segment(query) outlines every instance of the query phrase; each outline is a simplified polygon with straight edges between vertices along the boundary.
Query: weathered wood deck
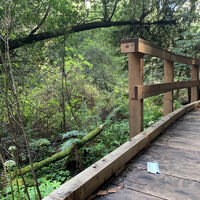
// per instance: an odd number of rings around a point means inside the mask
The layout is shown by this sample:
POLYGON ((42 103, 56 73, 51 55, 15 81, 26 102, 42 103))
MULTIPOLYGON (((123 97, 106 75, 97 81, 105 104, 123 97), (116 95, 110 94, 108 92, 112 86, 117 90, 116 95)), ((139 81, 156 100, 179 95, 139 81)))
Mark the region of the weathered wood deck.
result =
POLYGON ((141 200, 167 199, 174 200, 200 200, 200 108, 198 108, 182 117, 168 128, 167 131, 154 140, 149 146, 130 161, 125 168, 125 170, 117 177, 113 177, 105 184, 97 190, 107 193, 106 195, 98 196, 94 199, 99 200, 141 200), (146 167, 148 161, 157 161, 159 164, 161 174, 157 175, 148 173, 146 167))

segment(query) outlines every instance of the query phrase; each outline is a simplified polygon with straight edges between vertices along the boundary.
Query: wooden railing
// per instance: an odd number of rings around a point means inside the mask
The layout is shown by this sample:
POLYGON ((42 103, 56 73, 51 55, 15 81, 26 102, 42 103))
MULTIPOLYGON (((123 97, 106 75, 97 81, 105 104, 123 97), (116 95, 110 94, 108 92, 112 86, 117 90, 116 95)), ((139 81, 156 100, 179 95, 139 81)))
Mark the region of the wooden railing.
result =
POLYGON ((191 102, 197 101, 199 97, 198 90, 198 86, 200 86, 199 75, 199 68, 200 60, 180 55, 177 55, 164 49, 157 47, 146 41, 137 37, 136 39, 127 39, 121 41, 121 53, 128 53, 129 89, 129 116, 130 138, 143 131, 143 99, 152 96, 164 93, 164 107, 163 111, 165 116, 173 111, 173 90, 178 89, 187 88, 191 87, 191 102), (164 83, 152 85, 143 85, 143 66, 144 60, 143 58, 145 54, 163 59, 164 59, 164 83), (174 62, 177 62, 185 64, 191 65, 192 69, 191 76, 191 81, 172 82, 174 81, 174 62))
POLYGON ((121 49, 122 53, 129 53, 129 110, 130 114, 129 118, 130 126, 130 135, 131 139, 92 165, 79 174, 62 185, 42 200, 83 200, 87 198, 102 184, 111 177, 114 173, 117 174, 123 169, 126 163, 136 155, 171 124, 186 113, 200 106, 200 101, 197 101, 198 97, 198 92, 197 87, 200 86, 199 75, 199 60, 187 57, 176 55, 160 48, 157 48, 148 42, 141 39, 131 39, 127 40, 123 40, 121 44, 121 49), (164 92, 164 114, 167 116, 142 132, 143 128, 143 99, 155 95, 160 94, 164 92), (143 85, 143 54, 159 57, 165 60, 164 65, 164 83, 153 85, 143 85), (185 106, 173 112, 173 89, 192 87, 192 101, 196 101, 185 106), (173 62, 179 62, 191 65, 192 67, 192 81, 173 82, 173 62))

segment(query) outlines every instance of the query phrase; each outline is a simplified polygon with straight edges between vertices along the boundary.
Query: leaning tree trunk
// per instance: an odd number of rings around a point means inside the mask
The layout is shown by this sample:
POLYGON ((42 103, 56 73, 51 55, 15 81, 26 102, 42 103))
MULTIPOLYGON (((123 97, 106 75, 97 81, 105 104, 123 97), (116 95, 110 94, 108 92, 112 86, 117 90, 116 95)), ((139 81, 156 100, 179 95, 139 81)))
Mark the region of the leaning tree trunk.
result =
MULTIPOLYGON (((43 160, 42 161, 33 163, 34 170, 37 170, 52 163, 62 159, 70 155, 74 150, 77 146, 79 148, 83 146, 88 142, 98 135, 100 134, 100 133, 112 117, 120 110, 122 106, 118 106, 120 107, 115 108, 108 116, 104 123, 91 132, 89 133, 80 140, 73 144, 65 150, 66 151, 60 152, 55 154, 50 157, 43 160)), ((21 169, 21 173, 24 174, 31 171, 31 166, 29 165, 21 169)))
MULTIPOLYGON (((77 145, 79 148, 85 144, 89 141, 91 140, 100 133, 103 129, 103 125, 99 126, 101 127, 98 127, 87 135, 83 137, 80 141, 73 144, 64 151, 60 152, 55 154, 50 157, 43 160, 42 161, 33 163, 34 170, 37 170, 52 163, 62 159, 63 158, 64 158, 70 154, 71 154, 77 145)), ((21 169, 22 174, 24 174, 31 171, 31 166, 29 165, 21 169)))

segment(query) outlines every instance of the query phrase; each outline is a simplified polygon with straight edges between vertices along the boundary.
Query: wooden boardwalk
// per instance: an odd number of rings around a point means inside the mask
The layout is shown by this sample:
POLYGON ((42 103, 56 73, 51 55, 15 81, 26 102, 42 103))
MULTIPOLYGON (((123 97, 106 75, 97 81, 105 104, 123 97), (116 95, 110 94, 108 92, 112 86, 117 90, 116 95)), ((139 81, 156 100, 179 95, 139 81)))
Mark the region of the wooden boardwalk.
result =
POLYGON ((200 108, 198 108, 182 117, 168 128, 166 132, 162 134, 157 138, 144 150, 138 154, 138 156, 133 158, 126 166, 124 171, 118 177, 113 177, 105 184, 98 189, 99 193, 108 193, 101 196, 96 196, 95 200, 157 200, 161 199, 180 200, 200 200, 200 108), (146 167, 148 161, 157 161, 159 164, 161 174, 157 175, 148 173, 146 167))
POLYGON ((200 200, 200 109, 199 92, 198 87, 200 86, 199 73, 200 60, 189 57, 178 55, 156 46, 140 38, 128 39, 121 41, 121 52, 128 54, 129 98, 129 130, 130 139, 115 150, 104 157, 59 187, 42 200, 84 200, 90 197, 89 199, 105 200, 120 199, 126 200, 149 199, 167 199, 182 200, 187 199, 196 200, 200 200), (159 94, 164 94, 163 103, 164 118, 143 131, 144 120, 143 105, 143 100, 148 97, 154 96, 159 94), (149 85, 143 85, 144 78, 143 73, 144 55, 160 58, 164 60, 164 83, 149 85), (173 90, 191 87, 191 103, 186 105, 179 109, 173 111, 173 90), (186 64, 191 66, 191 80, 188 81, 174 82, 174 62, 186 64), (157 175, 147 173, 146 165, 148 161, 155 161, 159 162, 161 174, 157 175), (124 172, 119 176, 110 180, 107 184, 101 185, 114 174, 118 173, 127 162, 129 162, 124 172), (90 196, 100 185, 103 192, 98 192, 105 195, 95 195, 90 196), (164 131, 163 135, 159 135, 164 131))

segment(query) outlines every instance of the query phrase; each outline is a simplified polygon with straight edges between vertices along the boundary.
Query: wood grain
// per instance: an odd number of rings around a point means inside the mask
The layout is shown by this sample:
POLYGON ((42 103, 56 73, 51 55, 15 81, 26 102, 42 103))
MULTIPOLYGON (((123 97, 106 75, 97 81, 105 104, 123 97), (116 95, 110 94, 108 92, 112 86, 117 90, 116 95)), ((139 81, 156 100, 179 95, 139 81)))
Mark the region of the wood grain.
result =
POLYGON ((200 81, 198 80, 194 81, 185 81, 175 82, 163 83, 151 85, 136 85, 134 89, 133 98, 134 99, 142 99, 153 96, 165 93, 173 90, 187 88, 191 87, 200 86, 200 81))
POLYGON ((132 98, 134 91, 134 87, 138 84, 143 84, 143 58, 135 53, 129 53, 128 58, 129 59, 128 64, 128 68, 129 84, 128 82, 129 88, 129 125, 130 133, 129 131, 130 138, 134 137, 136 135, 142 131, 143 131, 143 100, 136 100, 132 99, 132 98))
MULTIPOLYGON (((191 79, 194 80, 199 80, 199 65, 192 65, 191 79)), ((191 102, 194 102, 198 100, 199 98, 199 92, 198 87, 192 87, 191 90, 191 102)))
MULTIPOLYGON (((151 43, 140 38, 137 38, 133 39, 126 39, 121 41, 121 45, 122 47, 125 43, 126 45, 129 43, 135 43, 134 53, 135 52, 136 52, 149 55, 152 56, 164 59, 169 61, 182 63, 190 65, 198 65, 200 64, 200 60, 198 59, 193 58, 185 56, 175 54, 163 48, 158 47, 152 44, 151 43)), ((121 53, 127 53, 125 52, 121 51, 123 52, 121 53)))
MULTIPOLYGON (((165 83, 170 82, 172 82, 174 78, 174 74, 173 76, 174 71, 173 66, 173 62, 166 60, 164 62, 164 81, 165 83)), ((164 106, 163 110, 164 112, 164 116, 165 116, 173 111, 173 91, 171 91, 164 94, 164 106)))

